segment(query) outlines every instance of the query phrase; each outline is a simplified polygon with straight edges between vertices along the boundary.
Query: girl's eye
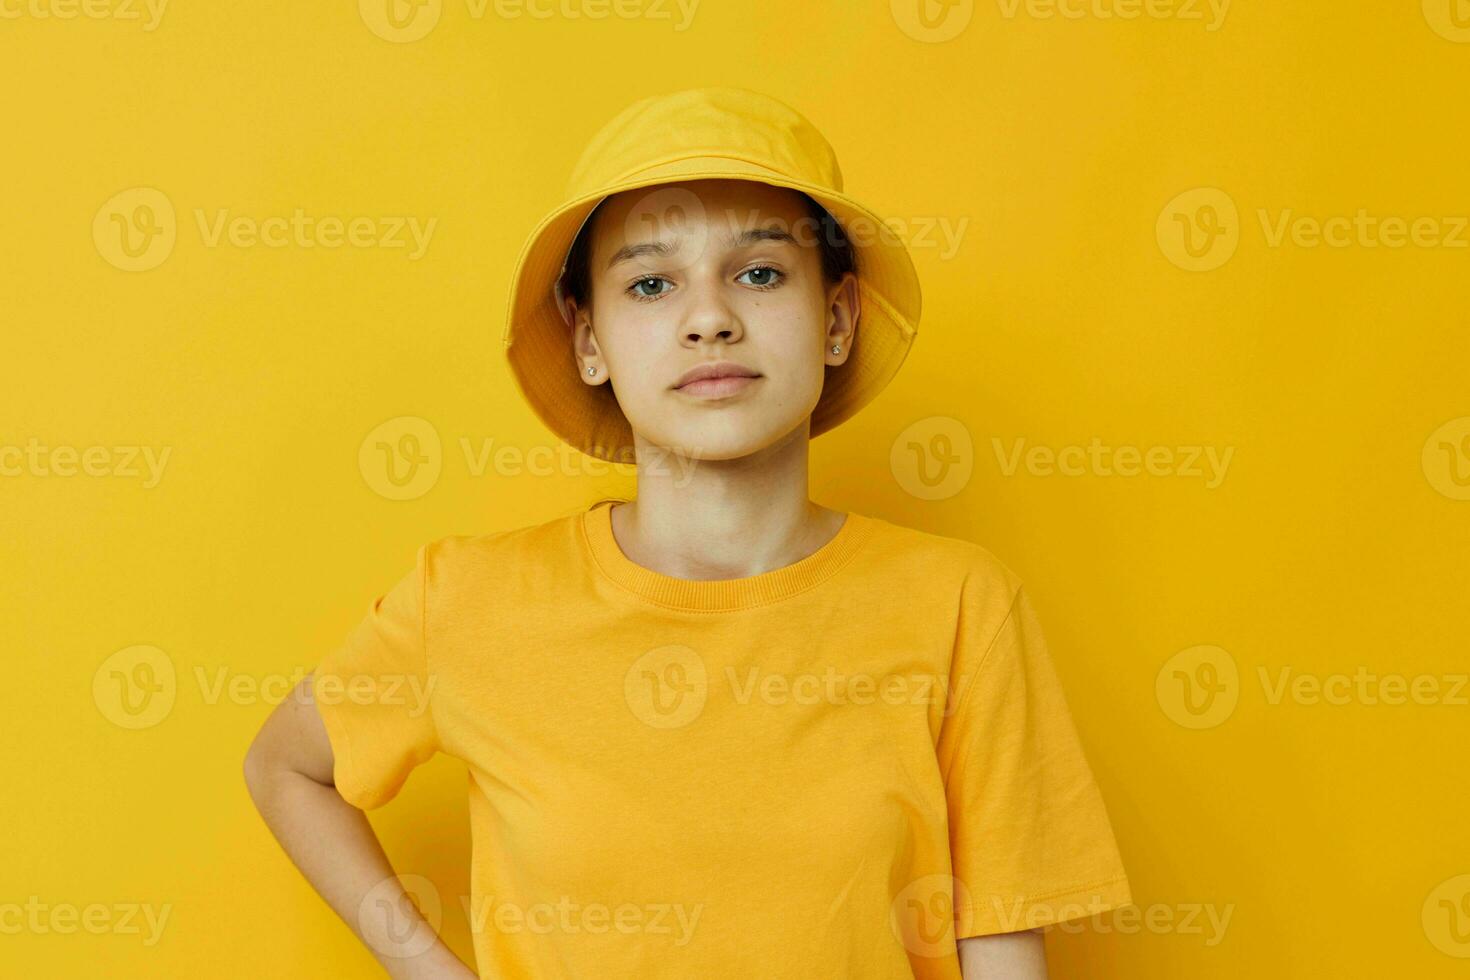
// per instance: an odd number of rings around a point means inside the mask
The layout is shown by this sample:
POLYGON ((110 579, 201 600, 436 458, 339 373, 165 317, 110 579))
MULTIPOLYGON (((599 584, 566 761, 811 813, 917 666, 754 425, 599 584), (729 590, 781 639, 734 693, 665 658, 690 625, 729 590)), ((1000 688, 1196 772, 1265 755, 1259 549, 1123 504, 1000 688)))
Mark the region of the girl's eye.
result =
POLYGON ((667 280, 656 276, 649 276, 636 281, 631 285, 627 291, 632 294, 634 298, 640 301, 650 301, 658 298, 665 291, 661 291, 651 294, 641 292, 639 287, 650 284, 667 283, 667 280))
MULTIPOLYGON (((653 301, 670 291, 666 288, 660 289, 660 284, 668 286, 668 280, 660 276, 646 276, 632 283, 626 291, 636 300, 643 302, 653 301)), ((750 269, 740 275, 736 280, 743 280, 747 275, 755 278, 748 284, 756 288, 766 290, 776 288, 784 278, 784 273, 773 267, 762 266, 750 269)))
POLYGON ((741 274, 741 276, 753 275, 757 280, 749 284, 762 289, 773 289, 781 279, 774 277, 781 277, 785 276, 780 270, 770 267, 755 267, 741 274))

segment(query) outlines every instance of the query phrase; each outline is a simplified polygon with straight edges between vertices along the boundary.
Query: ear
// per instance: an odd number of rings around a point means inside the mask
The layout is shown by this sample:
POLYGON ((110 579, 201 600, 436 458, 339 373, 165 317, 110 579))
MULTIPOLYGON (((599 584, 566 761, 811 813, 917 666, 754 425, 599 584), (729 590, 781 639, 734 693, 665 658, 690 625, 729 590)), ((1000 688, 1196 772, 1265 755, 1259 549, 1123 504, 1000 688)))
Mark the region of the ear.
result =
POLYGON ((582 382, 594 386, 606 383, 610 376, 606 367, 587 311, 579 307, 574 299, 568 298, 562 303, 565 314, 572 324, 572 343, 574 359, 582 382))
POLYGON ((850 356, 861 311, 857 276, 853 272, 846 272, 842 279, 828 290, 824 355, 825 363, 830 366, 842 365, 850 356), (831 350, 834 346, 841 348, 835 355, 831 350))

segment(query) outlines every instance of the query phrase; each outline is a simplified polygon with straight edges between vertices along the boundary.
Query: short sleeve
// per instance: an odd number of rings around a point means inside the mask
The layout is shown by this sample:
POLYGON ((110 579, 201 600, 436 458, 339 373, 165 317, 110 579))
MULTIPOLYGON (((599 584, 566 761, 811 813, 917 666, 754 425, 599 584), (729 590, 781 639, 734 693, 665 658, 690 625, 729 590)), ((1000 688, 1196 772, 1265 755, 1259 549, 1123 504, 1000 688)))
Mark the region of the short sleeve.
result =
POLYGON ((395 797, 411 770, 431 758, 440 747, 430 702, 435 680, 428 664, 425 642, 426 546, 418 548, 414 568, 372 603, 341 645, 319 662, 313 680, 313 695, 334 752, 333 778, 339 794, 354 806, 367 811, 382 805, 395 797))
POLYGON ((997 626, 994 599, 969 594, 963 601, 955 651, 955 683, 965 685, 953 712, 943 721, 938 748, 946 791, 955 892, 956 938, 1014 932, 1092 915, 1131 903, 1129 885, 1102 798, 1086 758, 1043 635, 1026 591, 1018 585, 1008 609, 997 626))

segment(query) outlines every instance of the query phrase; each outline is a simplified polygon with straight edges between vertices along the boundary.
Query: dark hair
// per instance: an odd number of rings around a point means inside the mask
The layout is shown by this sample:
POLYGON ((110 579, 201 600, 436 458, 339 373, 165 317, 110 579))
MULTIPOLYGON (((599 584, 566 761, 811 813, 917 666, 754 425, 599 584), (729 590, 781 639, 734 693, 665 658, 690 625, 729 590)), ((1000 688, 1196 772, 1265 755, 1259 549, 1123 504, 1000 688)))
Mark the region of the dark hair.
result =
MULTIPOLYGON (((816 225, 819 232, 818 242, 823 280, 827 285, 835 284, 848 272, 858 273, 856 253, 841 226, 826 208, 804 192, 795 191, 804 199, 810 220, 816 225)), ((574 299, 579 307, 588 307, 590 298, 591 229, 606 199, 594 209, 569 250, 563 288, 564 296, 574 299)))

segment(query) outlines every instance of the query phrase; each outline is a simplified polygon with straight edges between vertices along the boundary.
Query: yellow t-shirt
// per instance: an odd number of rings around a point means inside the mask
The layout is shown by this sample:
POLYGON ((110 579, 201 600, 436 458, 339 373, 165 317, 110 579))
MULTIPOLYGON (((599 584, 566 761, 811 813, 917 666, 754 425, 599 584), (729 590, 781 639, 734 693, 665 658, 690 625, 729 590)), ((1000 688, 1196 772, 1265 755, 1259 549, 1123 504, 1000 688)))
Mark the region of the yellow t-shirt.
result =
POLYGON ((366 617, 318 667, 314 687, 335 755, 334 781, 343 798, 365 811, 393 799, 412 768, 443 751, 467 765, 473 852, 469 895, 452 902, 469 917, 480 976, 505 979, 608 978, 939 978, 959 980, 956 939, 1064 922, 1130 903, 1129 887, 1107 816, 1026 590, 1014 574, 982 546, 851 512, 835 538, 797 563, 755 576, 719 581, 680 580, 637 565, 620 552, 605 503, 542 524, 493 533, 444 537, 419 548, 414 570, 373 603, 366 617))

